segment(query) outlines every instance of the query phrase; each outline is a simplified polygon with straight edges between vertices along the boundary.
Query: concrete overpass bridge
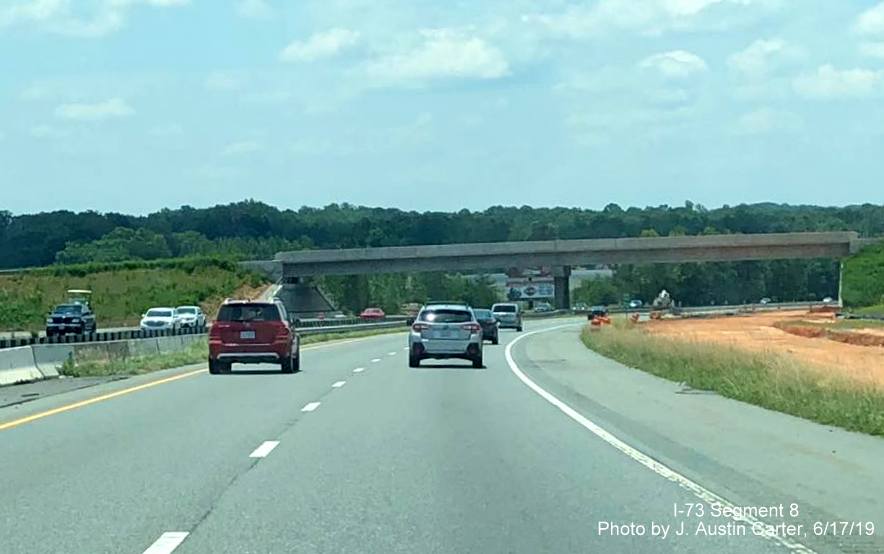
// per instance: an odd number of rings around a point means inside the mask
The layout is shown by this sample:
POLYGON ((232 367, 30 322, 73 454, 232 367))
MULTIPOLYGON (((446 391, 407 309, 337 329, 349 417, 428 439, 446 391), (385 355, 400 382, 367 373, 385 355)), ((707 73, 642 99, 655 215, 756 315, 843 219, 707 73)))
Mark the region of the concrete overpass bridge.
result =
POLYGON ((591 264, 638 264, 822 258, 841 259, 854 253, 872 240, 860 239, 856 232, 813 232, 807 233, 757 234, 536 241, 433 245, 279 252, 272 261, 245 262, 248 266, 268 272, 286 282, 297 282, 300 278, 324 275, 345 275, 410 272, 491 270, 513 267, 552 267, 555 280, 556 306, 563 309, 570 306, 568 283, 571 266, 591 264))

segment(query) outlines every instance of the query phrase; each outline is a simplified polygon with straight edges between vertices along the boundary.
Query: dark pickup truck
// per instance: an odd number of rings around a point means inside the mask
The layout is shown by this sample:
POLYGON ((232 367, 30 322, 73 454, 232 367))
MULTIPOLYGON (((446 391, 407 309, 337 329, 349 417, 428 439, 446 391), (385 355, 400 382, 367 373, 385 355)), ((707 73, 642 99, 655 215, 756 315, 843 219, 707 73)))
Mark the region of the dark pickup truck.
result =
POLYGON ((96 332, 96 321, 95 316, 88 304, 80 303, 64 303, 56 306, 48 316, 46 322, 46 335, 50 336, 70 334, 84 334, 96 332))

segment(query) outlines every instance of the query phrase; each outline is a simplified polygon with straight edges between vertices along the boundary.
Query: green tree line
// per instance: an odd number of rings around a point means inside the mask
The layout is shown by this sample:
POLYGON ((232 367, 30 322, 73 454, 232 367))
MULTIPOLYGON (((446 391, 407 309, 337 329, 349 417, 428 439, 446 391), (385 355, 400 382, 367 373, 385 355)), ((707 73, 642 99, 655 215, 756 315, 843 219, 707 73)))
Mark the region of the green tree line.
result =
MULTIPOLYGON (((0 212, 0 267, 12 268, 67 264, 100 263, 202 256, 242 259, 270 258, 278 251, 311 248, 338 248, 530 240, 813 231, 852 230, 863 236, 884 236, 884 206, 868 204, 839 207, 797 206, 765 203, 708 209, 688 201, 682 205, 624 209, 613 203, 600 210, 570 208, 492 207, 482 211, 423 212, 334 204, 320 208, 280 209, 253 200, 201 209, 186 206, 141 216, 110 213, 60 211, 22 215, 0 212)), ((616 269, 616 277, 609 283, 591 283, 576 292, 575 298, 595 302, 628 296, 649 300, 663 287, 672 292, 674 297, 687 304, 739 303, 767 296, 780 300, 808 300, 837 295, 838 265, 830 260, 623 266, 616 269)), ((371 302, 389 307, 413 299, 479 295, 469 289, 470 282, 459 277, 434 274, 330 279, 326 285, 344 305, 356 307, 371 302)), ((879 301, 874 284, 865 293, 849 296, 865 303, 879 301)))

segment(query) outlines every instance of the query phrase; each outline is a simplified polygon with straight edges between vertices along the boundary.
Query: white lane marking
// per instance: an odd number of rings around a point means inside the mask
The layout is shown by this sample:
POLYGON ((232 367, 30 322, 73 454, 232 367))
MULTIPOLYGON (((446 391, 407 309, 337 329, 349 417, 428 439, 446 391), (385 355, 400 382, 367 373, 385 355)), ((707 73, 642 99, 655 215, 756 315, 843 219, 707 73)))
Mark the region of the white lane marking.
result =
POLYGON ((304 412, 311 412, 315 410, 319 407, 321 403, 319 402, 312 402, 307 404, 303 407, 301 411, 304 412))
POLYGON ((404 349, 402 350, 406 351, 409 350, 409 347, 407 346, 402 348, 404 349))
POLYGON ((381 361, 381 359, 380 358, 376 358, 371 360, 372 363, 377 363, 381 361))
POLYGON ((278 445, 280 441, 265 441, 248 456, 251 458, 264 458, 278 445))
MULTIPOLYGON (((616 449, 660 476, 678 485, 708 504, 718 504, 726 508, 735 509, 736 505, 624 442, 577 411, 532 381, 518 366, 512 357, 512 347, 521 340, 535 334, 551 331, 576 325, 572 323, 525 333, 512 340, 505 348, 505 358, 512 372, 528 387, 573 420, 616 449)), ((763 533, 762 537, 794 552, 813 554, 816 552, 803 544, 786 537, 763 533)), ((765 522, 744 514, 739 516, 733 515, 732 520, 746 523, 751 526, 762 525, 767 528, 765 522)), ((741 512, 737 509, 734 513, 741 512)))
POLYGON ((346 381, 337 381, 331 386, 334 388, 339 388, 343 387, 346 383, 346 381))
POLYGON ((366 369, 363 367, 358 367, 353 370, 354 373, 360 373, 364 371, 366 369))
POLYGON ((397 352, 393 351, 389 352, 388 351, 388 356, 393 356, 397 354, 397 352))
POLYGON ((165 532, 146 550, 145 550, 143 554, 169 554, 175 550, 186 538, 190 534, 187 532, 165 532))

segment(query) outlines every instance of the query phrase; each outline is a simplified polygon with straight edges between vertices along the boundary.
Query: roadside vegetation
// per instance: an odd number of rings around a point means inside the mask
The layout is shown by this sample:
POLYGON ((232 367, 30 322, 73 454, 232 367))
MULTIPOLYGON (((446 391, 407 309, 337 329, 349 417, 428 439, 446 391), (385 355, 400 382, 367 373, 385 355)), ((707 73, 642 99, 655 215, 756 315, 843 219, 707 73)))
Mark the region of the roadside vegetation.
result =
POLYGON ((702 343, 673 340, 652 336, 620 319, 614 325, 601 329, 584 329, 581 338, 586 346, 602 355, 634 368, 701 390, 714 391, 723 396, 826 424, 884 437, 884 390, 857 383, 818 368, 802 364, 786 356, 772 353, 759 354, 738 349, 702 343))
MULTIPOLYGON (((186 349, 180 352, 116 358, 100 350, 91 356, 73 362, 67 361, 59 371, 63 375, 70 377, 123 376, 139 375, 161 370, 197 364, 206 364, 208 356, 208 347, 205 339, 193 343, 186 349)), ((301 337, 302 346, 332 341, 360 338, 377 335, 400 333, 405 331, 404 325, 402 328, 365 330, 345 333, 335 333, 310 335, 301 337)))
POLYGON ((111 356, 107 351, 96 350, 93 355, 79 359, 75 362, 67 361, 59 370, 60 374, 70 377, 131 376, 154 372, 160 370, 196 364, 205 364, 208 356, 208 346, 206 341, 197 341, 189 345, 185 350, 177 352, 120 358, 111 356))
POLYGON ((45 316, 54 305, 65 300, 67 289, 79 288, 93 290, 92 304, 97 315, 99 328, 136 325, 143 311, 152 306, 196 304, 201 306, 206 313, 213 314, 222 300, 228 296, 256 294, 268 284, 263 276, 241 269, 234 261, 218 258, 187 258, 171 260, 137 261, 117 263, 95 263, 66 266, 54 266, 24 273, 0 275, 0 331, 11 330, 39 331, 44 327, 45 316))
POLYGON ((856 255, 846 260, 844 264, 843 276, 844 280, 843 293, 844 304, 855 313, 867 315, 884 315, 884 243, 879 243, 865 248, 856 255))

